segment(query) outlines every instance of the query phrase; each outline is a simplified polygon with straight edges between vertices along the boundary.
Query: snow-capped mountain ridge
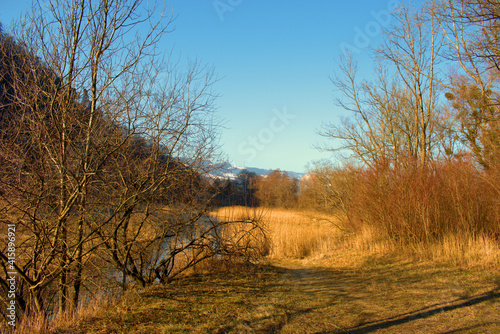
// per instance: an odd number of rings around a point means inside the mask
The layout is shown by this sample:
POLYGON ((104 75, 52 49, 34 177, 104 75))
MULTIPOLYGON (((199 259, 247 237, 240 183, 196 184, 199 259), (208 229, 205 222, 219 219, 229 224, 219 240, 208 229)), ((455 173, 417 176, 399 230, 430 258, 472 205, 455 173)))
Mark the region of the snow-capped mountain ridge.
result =
MULTIPOLYGON (((270 174, 273 170, 269 169, 265 169, 256 167, 244 167, 227 164, 220 172, 217 176, 220 178, 230 179, 232 180, 236 179, 239 174, 245 170, 249 172, 252 172, 258 175, 266 175, 270 174)), ((281 170, 286 173, 291 177, 295 178, 300 179, 306 174, 292 171, 287 171, 281 170)))

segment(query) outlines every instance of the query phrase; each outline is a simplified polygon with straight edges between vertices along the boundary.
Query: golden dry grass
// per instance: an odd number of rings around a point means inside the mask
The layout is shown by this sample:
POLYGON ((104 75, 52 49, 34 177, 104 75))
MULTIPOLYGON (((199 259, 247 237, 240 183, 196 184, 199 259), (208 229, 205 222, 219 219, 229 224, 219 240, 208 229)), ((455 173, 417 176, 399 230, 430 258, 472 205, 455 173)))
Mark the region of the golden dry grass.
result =
POLYGON ((56 334, 169 333, 401 333, 497 333, 500 329, 500 322, 497 315, 500 310, 500 275, 478 270, 462 270, 452 266, 412 263, 391 262, 378 260, 353 268, 348 266, 322 267, 310 261, 283 259, 273 260, 274 266, 256 266, 238 267, 229 272, 217 272, 180 278, 166 286, 156 285, 139 292, 130 292, 126 297, 103 309, 93 318, 74 322, 51 332, 56 334))
POLYGON ((432 263, 442 263, 456 265, 463 267, 497 268, 500 261, 500 246, 494 238, 482 235, 473 237, 461 235, 447 235, 443 240, 429 244, 399 244, 385 236, 385 234, 373 227, 365 225, 355 233, 342 224, 338 217, 314 211, 260 208, 232 207, 220 208, 213 213, 217 218, 259 220, 266 231, 268 252, 269 258, 274 259, 292 258, 297 259, 323 259, 324 265, 356 265, 363 264, 368 258, 390 257, 405 261, 426 261, 432 263))
POLYGON ((234 219, 249 219, 260 220, 268 238, 268 244, 269 250, 268 254, 270 258, 303 258, 311 256, 321 256, 321 254, 325 254, 338 245, 339 239, 342 234, 335 218, 330 216, 310 211, 295 211, 283 209, 268 209, 264 208, 252 209, 241 207, 231 207, 218 209, 214 214, 217 218, 234 219))
POLYGON ((232 207, 219 209, 211 214, 221 219, 238 220, 242 222, 225 231, 227 237, 240 235, 248 229, 248 222, 258 221, 267 233, 267 239, 255 239, 254 243, 267 247, 269 267, 241 267, 237 264, 214 262, 213 268, 206 262, 200 275, 182 277, 167 286, 155 286, 100 308, 95 304, 83 309, 74 317, 58 317, 46 333, 210 333, 214 332, 243 333, 261 332, 304 333, 326 332, 331 333, 395 333, 490 332, 500 330, 500 323, 497 318, 500 307, 499 245, 487 237, 467 238, 453 235, 434 245, 399 245, 387 240, 376 229, 366 226, 356 233, 350 232, 333 216, 305 210, 293 210, 232 207))
POLYGON ((5 324, 0 324, 0 333, 11 334, 24 334, 28 333, 33 334, 47 334, 63 332, 75 324, 80 323, 92 322, 95 319, 99 318, 103 311, 112 307, 117 303, 110 297, 102 297, 95 299, 90 299, 86 302, 81 304, 77 312, 68 311, 62 314, 58 313, 56 314, 48 320, 46 317, 33 314, 24 317, 22 322, 18 323, 16 321, 16 327, 14 330, 12 327, 5 324))
POLYGON ((476 267, 488 269, 498 269, 500 262, 500 247, 499 242, 488 236, 480 235, 475 237, 455 235, 448 235, 440 242, 429 245, 415 245, 412 250, 412 254, 419 259, 426 261, 430 261, 434 263, 447 263, 466 268, 476 267))

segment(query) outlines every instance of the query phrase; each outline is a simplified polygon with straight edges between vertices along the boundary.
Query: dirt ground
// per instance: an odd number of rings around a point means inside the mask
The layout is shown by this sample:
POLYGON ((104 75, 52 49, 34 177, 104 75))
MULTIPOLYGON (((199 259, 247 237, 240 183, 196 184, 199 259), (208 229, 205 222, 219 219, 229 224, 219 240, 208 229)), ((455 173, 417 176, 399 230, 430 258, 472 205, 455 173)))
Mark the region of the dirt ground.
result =
POLYGON ((283 293, 283 306, 287 311, 286 322, 280 328, 280 333, 500 333, 500 276, 483 271, 466 271, 450 267, 425 264, 396 263, 384 262, 367 264, 358 268, 330 268, 299 261, 291 262, 276 264, 283 269, 283 285, 289 287, 283 293))
POLYGON ((465 270, 450 266, 416 263, 404 263, 380 259, 366 262, 357 266, 333 266, 320 261, 302 260, 273 261, 257 267, 236 269, 231 272, 194 275, 177 280, 166 286, 158 285, 139 293, 134 293, 115 305, 110 305, 90 318, 55 332, 68 334, 93 333, 105 334, 118 333, 427 333, 500 333, 500 274, 484 270, 465 270))

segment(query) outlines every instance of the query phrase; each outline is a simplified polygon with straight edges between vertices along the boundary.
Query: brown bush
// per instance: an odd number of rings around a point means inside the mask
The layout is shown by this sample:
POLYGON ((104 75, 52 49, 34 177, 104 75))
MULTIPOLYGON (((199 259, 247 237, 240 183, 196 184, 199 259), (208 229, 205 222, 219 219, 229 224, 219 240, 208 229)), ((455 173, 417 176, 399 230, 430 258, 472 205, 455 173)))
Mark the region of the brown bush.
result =
POLYGON ((388 161, 379 164, 373 169, 358 172, 352 200, 347 217, 352 228, 359 230, 367 223, 388 237, 401 243, 420 242, 429 243, 443 240, 446 236, 458 234, 467 236, 486 235, 497 237, 500 233, 498 222, 498 190, 493 179, 479 170, 466 158, 430 163, 423 167, 410 161, 396 164, 388 161))

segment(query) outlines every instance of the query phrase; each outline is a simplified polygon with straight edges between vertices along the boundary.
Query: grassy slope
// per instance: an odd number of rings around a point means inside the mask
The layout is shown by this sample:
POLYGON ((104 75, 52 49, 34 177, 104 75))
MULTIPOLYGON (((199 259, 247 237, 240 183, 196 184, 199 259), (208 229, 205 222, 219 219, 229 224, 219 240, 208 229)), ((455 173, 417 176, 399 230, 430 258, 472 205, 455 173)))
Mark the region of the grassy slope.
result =
POLYGON ((265 267, 235 267, 229 272, 221 272, 178 279, 168 286, 156 286, 139 293, 131 293, 123 300, 85 316, 77 323, 54 332, 61 333, 270 333, 274 332, 287 333, 500 333, 500 273, 497 266, 452 265, 457 261, 424 261, 408 260, 408 254, 398 256, 385 245, 375 243, 372 234, 359 237, 342 235, 338 228, 323 217, 305 213, 275 212, 266 218, 274 254, 265 267))
POLYGON ((377 261, 356 268, 328 267, 322 268, 309 264, 300 264, 294 267, 287 264, 287 268, 292 268, 288 274, 295 276, 294 282, 297 302, 295 308, 299 310, 287 326, 283 328, 283 333, 315 333, 319 332, 334 333, 453 333, 469 332, 478 333, 493 333, 500 332, 500 320, 496 314, 500 314, 500 276, 478 271, 465 271, 450 267, 419 264, 385 262, 377 261))
POLYGON ((123 301, 102 311, 94 317, 57 333, 273 333, 474 333, 500 333, 500 276, 480 271, 466 271, 450 267, 425 264, 408 264, 376 261, 357 268, 323 267, 318 263, 285 260, 275 262, 273 267, 243 268, 236 272, 225 274, 221 273, 180 279, 165 287, 159 286, 151 288, 142 293, 130 295, 123 301))

